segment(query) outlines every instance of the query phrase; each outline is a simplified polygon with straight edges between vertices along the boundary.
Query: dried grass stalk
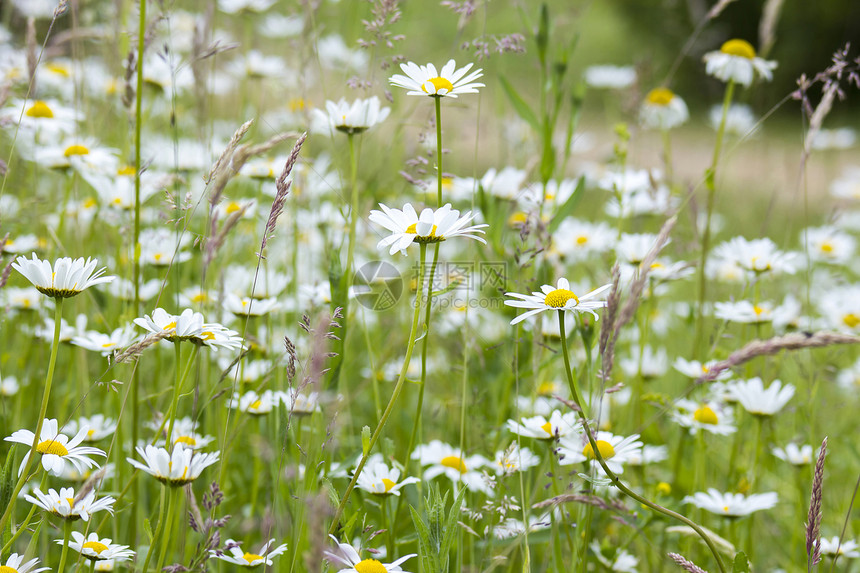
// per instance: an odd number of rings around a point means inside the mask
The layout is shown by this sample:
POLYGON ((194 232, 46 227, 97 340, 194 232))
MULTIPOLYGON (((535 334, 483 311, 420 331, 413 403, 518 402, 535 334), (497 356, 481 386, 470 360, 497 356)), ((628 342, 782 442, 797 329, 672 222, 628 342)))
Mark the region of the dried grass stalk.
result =
POLYGON ((807 521, 805 525, 806 531, 806 550, 808 558, 808 570, 810 570, 822 560, 821 547, 820 528, 822 516, 823 480, 824 463, 826 454, 827 437, 824 437, 815 466, 810 504, 807 521))
POLYGON ((668 553, 668 556, 672 559, 685 570, 691 573, 708 573, 696 565, 682 556, 676 553, 668 553))
POLYGON ((269 239, 273 235, 277 220, 283 211, 291 184, 288 180, 290 174, 298 158, 300 150, 307 138, 307 132, 303 132, 298 138, 281 174, 276 181, 276 194, 269 215, 261 244, 259 255, 261 258, 269 239))

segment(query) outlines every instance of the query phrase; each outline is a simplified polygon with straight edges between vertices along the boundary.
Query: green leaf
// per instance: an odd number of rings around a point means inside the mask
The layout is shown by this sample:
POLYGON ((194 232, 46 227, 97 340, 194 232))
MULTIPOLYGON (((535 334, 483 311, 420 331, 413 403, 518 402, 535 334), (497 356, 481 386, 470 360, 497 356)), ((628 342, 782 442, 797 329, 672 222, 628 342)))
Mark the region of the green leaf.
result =
POLYGON ((504 76, 500 76, 500 80, 503 88, 517 114, 533 128, 537 132, 541 132, 540 124, 537 116, 508 80, 504 76))
POLYGON ((741 551, 736 554, 733 564, 733 573, 750 573, 750 569, 749 562, 745 553, 741 551))
POLYGON ((559 227, 562 221, 573 213, 581 201, 584 194, 585 186, 585 181, 584 176, 580 176, 577 182, 576 188, 569 198, 558 209, 548 226, 548 232, 551 234, 559 227))
POLYGON ((536 35, 536 41, 539 59, 542 65, 545 65, 547 49, 549 44, 549 31, 550 27, 549 22, 549 10, 546 3, 541 4, 539 26, 536 35))
POLYGON ((150 521, 148 518, 144 518, 143 527, 146 534, 149 540, 150 544, 152 543, 153 539, 153 534, 150 521))

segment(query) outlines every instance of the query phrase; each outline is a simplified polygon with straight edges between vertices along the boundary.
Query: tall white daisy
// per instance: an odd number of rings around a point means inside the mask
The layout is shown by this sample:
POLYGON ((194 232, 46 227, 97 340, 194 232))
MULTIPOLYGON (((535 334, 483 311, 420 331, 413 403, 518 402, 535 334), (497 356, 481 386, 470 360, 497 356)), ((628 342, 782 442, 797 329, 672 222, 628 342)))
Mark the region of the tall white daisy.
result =
POLYGON ((756 56, 755 48, 748 42, 741 39, 731 39, 724 43, 718 51, 707 52, 703 57, 706 64, 706 73, 725 82, 731 81, 748 87, 752 82, 755 75, 770 81, 772 77, 772 71, 777 67, 777 63, 773 61, 768 61, 756 56))
POLYGON ((461 217, 459 211, 452 208, 450 203, 436 210, 425 208, 419 216, 411 204, 406 204, 402 210, 390 208, 380 203, 382 211, 372 210, 369 217, 370 221, 390 230, 391 234, 378 242, 378 248, 388 247, 391 255, 398 251, 405 255, 408 247, 414 242, 426 244, 442 242, 454 237, 462 237, 474 239, 486 244, 485 240, 478 235, 484 233, 483 229, 488 224, 468 225, 476 217, 470 211, 461 217))
MULTIPOLYGON (((74 437, 70 438, 58 431, 58 423, 56 419, 44 419, 36 448, 36 453, 41 454, 41 462, 44 469, 55 475, 61 475, 67 463, 75 467, 76 471, 83 472, 87 468, 94 467, 99 464, 87 456, 97 455, 104 457, 105 452, 97 448, 78 445, 86 438, 88 427, 82 427, 74 437)), ((4 440, 31 446, 34 440, 35 434, 28 430, 22 429, 16 431, 4 440)), ((29 459, 30 451, 24 457, 19 468, 19 476, 29 459)))
POLYGON ((563 310, 577 312, 590 312, 596 320, 598 317, 595 311, 606 306, 606 301, 596 299, 599 295, 611 288, 611 284, 604 285, 580 297, 570 290, 570 282, 565 278, 560 278, 555 287, 551 285, 543 285, 540 292, 534 292, 530 295, 515 293, 506 293, 506 296, 512 297, 517 300, 506 300, 504 304, 511 307, 529 309, 524 313, 511 320, 511 325, 516 324, 527 318, 547 310, 563 310))
POLYGON ((95 270, 99 260, 87 258, 72 259, 68 257, 57 259, 53 265, 49 261, 39 260, 34 252, 31 260, 23 256, 17 258, 12 267, 30 281, 37 290, 46 295, 55 298, 66 298, 74 296, 91 286, 110 282, 114 280, 115 276, 102 276, 106 269, 95 270))
POLYGON ((161 482, 171 486, 181 486, 195 480, 205 468, 216 463, 219 458, 219 452, 209 453, 195 453, 192 448, 186 448, 184 444, 180 442, 174 445, 172 453, 165 449, 149 445, 145 447, 137 446, 136 450, 145 463, 142 463, 132 458, 127 458, 128 462, 135 467, 151 475, 161 482))
POLYGON ((224 561, 245 567, 252 568, 261 565, 272 566, 273 562, 271 558, 286 552, 287 544, 282 544, 274 548, 271 546, 276 542, 273 537, 261 547, 257 553, 253 553, 243 552, 240 547, 241 543, 230 539, 227 540, 225 545, 229 554, 219 550, 210 550, 210 556, 224 561))
POLYGON ((436 97, 458 97, 459 94, 478 93, 477 88, 484 87, 484 84, 473 81, 483 76, 481 69, 469 72, 473 64, 469 64, 457 70, 455 60, 450 59, 438 73, 433 63, 421 66, 412 62, 399 64, 405 75, 396 74, 389 79, 391 84, 408 90, 407 95, 429 96, 436 97))
POLYGON ((389 564, 384 564, 373 558, 361 559, 358 551, 351 545, 347 543, 340 543, 334 536, 330 535, 331 539, 338 545, 337 551, 325 551, 323 555, 332 563, 347 566, 338 571, 338 573, 375 573, 398 572, 403 571, 400 564, 411 558, 418 554, 410 554, 402 557, 389 564))

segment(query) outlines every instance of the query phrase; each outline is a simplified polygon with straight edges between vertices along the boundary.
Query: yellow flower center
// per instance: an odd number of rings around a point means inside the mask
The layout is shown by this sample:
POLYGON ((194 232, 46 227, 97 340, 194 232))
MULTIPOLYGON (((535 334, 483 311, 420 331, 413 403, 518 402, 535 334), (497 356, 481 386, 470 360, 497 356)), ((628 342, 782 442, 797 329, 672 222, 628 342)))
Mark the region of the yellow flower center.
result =
POLYGON ((64 154, 65 157, 70 157, 76 155, 85 155, 89 154, 89 150, 86 146, 78 144, 73 144, 65 149, 64 154))
POLYGON ((198 303, 201 302, 208 300, 206 293, 198 293, 191 297, 192 302, 198 303))
POLYGON ((426 80, 422 85, 422 90, 430 95, 436 95, 442 89, 446 90, 446 93, 450 93, 453 89, 453 85, 448 79, 441 77, 436 77, 426 80), (426 88, 427 82, 433 85, 434 89, 433 93, 430 94, 426 88))
POLYGON ((106 545, 97 541, 90 541, 82 544, 82 549, 92 549, 95 553, 100 554, 109 548, 106 545))
POLYGON ((69 73, 68 69, 63 66, 58 64, 53 63, 46 65, 46 69, 61 76, 66 77, 70 77, 70 73, 69 73))
POLYGON ((462 474, 466 473, 467 469, 464 463, 460 457, 454 456, 446 456, 440 461, 441 465, 455 469, 456 469, 462 474))
POLYGON ((647 96, 646 99, 649 104, 663 106, 668 105, 673 99, 675 95, 669 88, 659 87, 650 91, 647 96))
POLYGON ((386 567, 380 562, 374 559, 364 559, 353 567, 359 573, 387 573, 386 567))
POLYGON ((847 327, 853 328, 860 324, 860 317, 853 313, 849 313, 843 316, 843 322, 847 327))
POLYGON ((247 561, 249 565, 254 561, 257 560, 263 560, 262 556, 255 554, 248 553, 244 553, 243 558, 243 559, 247 561))
POLYGON ((231 214, 241 209, 241 206, 236 202, 230 202, 226 208, 226 212, 227 214, 231 214))
POLYGON ((547 396, 551 394, 556 391, 556 384, 550 381, 546 381, 541 383, 538 387, 537 391, 538 395, 547 396))
POLYGON ((44 101, 39 100, 34 103, 32 107, 27 110, 26 115, 33 118, 53 118, 54 114, 50 108, 44 101))
POLYGON ((86 434, 87 438, 93 438, 91 437, 95 434, 95 430, 93 429, 89 429, 86 434))
POLYGON ((551 422, 547 422, 541 426, 541 429, 545 431, 548 435, 553 435, 553 430, 551 422))
POLYGON ((96 206, 97 205, 97 201, 93 198, 89 198, 84 201, 83 206, 86 209, 90 209, 96 206))
POLYGON ((176 439, 174 443, 182 443, 187 445, 192 446, 196 445, 196 441, 193 437, 189 436, 181 436, 176 439))
POLYGON ((132 166, 125 166, 117 169, 117 175, 122 176, 128 176, 130 177, 136 174, 135 168, 132 166))
MULTIPOLYGON (((613 446, 608 442, 604 440, 597 440, 596 442, 599 453, 604 460, 609 459, 615 456, 615 451, 613 446)), ((591 444, 589 443, 584 446, 583 453, 588 459, 595 459, 594 451, 591 444)))
POLYGON ((509 217, 508 222, 509 226, 519 226, 525 224, 527 221, 527 214, 523 212, 516 212, 509 217))
POLYGON ((251 410, 255 410, 259 409, 262 403, 261 400, 255 400, 254 402, 249 405, 248 409, 251 410))
POLYGON ((41 454, 48 454, 60 456, 65 456, 69 453, 66 447, 62 443, 52 440, 47 440, 39 443, 36 448, 37 452, 41 454))
POLYGON ((729 506, 724 506, 723 509, 724 513, 729 513, 729 506))
POLYGON ((11 567, 7 566, 3 565, 5 566, 0 566, 0 573, 17 573, 17 570, 11 567))
POLYGON ((73 509, 75 504, 74 502, 74 498, 66 498, 67 501, 70 507, 70 509, 73 509))
POLYGON ((293 112, 301 110, 304 110, 306 106, 306 101, 302 98, 294 98, 289 100, 288 105, 289 109, 293 112))
POLYGON ((726 54, 745 58, 750 60, 756 57, 756 52, 752 45, 747 41, 740 39, 733 39, 726 42, 721 46, 720 51, 726 54))
POLYGON ((550 307, 555 308, 563 308, 571 299, 575 300, 577 305, 579 303, 579 299, 572 291, 565 289, 557 289, 552 291, 545 296, 545 304, 550 307))
POLYGON ((587 236, 578 236, 576 240, 576 244, 580 246, 585 245, 588 241, 589 240, 587 236))
POLYGON ((702 424, 714 425, 718 425, 718 418, 716 414, 710 407, 706 406, 702 406, 694 412, 694 420, 702 424))
POLYGON ((395 487, 396 483, 393 481, 387 478, 383 478, 382 481, 385 487, 385 491, 386 493, 390 491, 391 491, 391 489, 395 487))
MULTIPOLYGON (((407 227, 406 232, 412 234, 417 234, 417 223, 413 223, 407 227)), ((437 226, 433 225, 430 232, 429 237, 436 237, 437 226)))
POLYGON ((201 333, 200 338, 203 340, 213 340, 216 338, 213 332, 209 331, 205 331, 201 333))
POLYGON ((757 305, 754 305, 753 308, 754 313, 758 316, 762 314, 764 311, 765 310, 761 307, 757 305))
POLYGON ((832 243, 828 241, 821 244, 820 249, 823 253, 829 254, 833 252, 834 248, 832 243))
POLYGON ((659 482, 656 487, 658 492, 659 493, 663 495, 669 495, 671 492, 671 485, 666 482, 659 482))
POLYGON ((163 330, 168 330, 175 329, 176 327, 176 321, 172 321, 163 327, 163 330))

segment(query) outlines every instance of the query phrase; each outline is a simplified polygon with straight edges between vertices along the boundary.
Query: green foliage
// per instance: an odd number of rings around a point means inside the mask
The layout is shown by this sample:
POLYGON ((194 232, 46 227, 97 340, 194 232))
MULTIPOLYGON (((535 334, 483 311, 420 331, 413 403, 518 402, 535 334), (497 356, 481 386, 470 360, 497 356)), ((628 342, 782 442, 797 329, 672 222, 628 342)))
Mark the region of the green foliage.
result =
POLYGON ((750 573, 750 565, 745 553, 741 551, 736 554, 733 564, 733 573, 750 573))
POLYGON ((418 533, 419 549, 419 556, 424 571, 428 573, 447 573, 449 565, 449 555, 457 530, 457 518, 466 492, 466 488, 461 489, 450 509, 446 512, 448 490, 442 497, 437 484, 431 488, 429 495, 425 498, 426 520, 410 505, 410 510, 413 522, 418 533))
POLYGON ((563 205, 559 207, 549 224, 547 229, 550 234, 554 232, 565 218, 573 214, 576 208, 582 200, 585 190, 585 179, 582 175, 578 180, 575 190, 563 205))

